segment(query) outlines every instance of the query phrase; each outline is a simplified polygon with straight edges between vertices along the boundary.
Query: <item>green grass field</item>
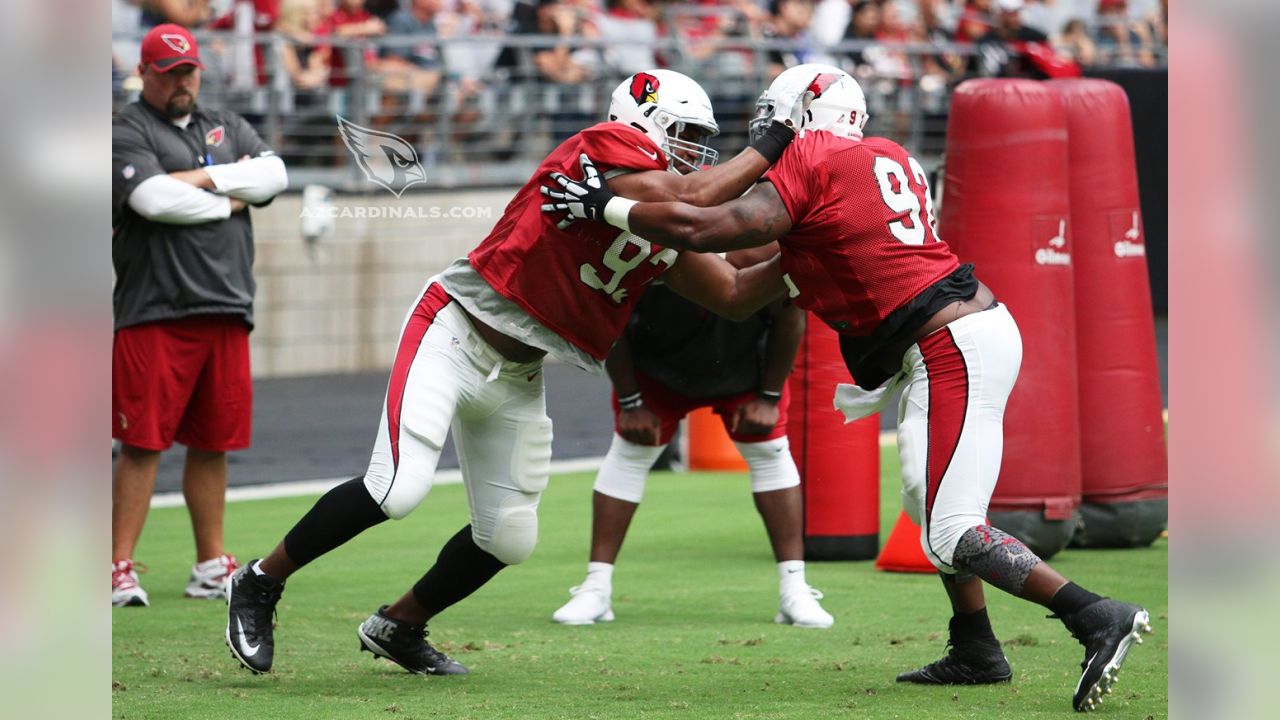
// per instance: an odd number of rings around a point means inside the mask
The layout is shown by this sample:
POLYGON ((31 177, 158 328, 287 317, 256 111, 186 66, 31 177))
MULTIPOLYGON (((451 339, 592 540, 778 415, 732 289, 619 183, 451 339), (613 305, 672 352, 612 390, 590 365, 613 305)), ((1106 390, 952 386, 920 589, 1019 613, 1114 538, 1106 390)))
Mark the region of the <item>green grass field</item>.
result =
MULTIPOLYGON (((948 607, 936 577, 880 573, 869 563, 809 563, 808 579, 827 594, 823 604, 838 620, 830 631, 775 626, 776 572, 744 475, 655 473, 614 575, 615 623, 581 627, 560 627, 549 619, 584 573, 590 526, 590 475, 556 476, 541 505, 541 543, 529 563, 506 570, 473 597, 439 616, 432 625, 432 641, 473 670, 467 678, 416 677, 358 650, 355 627, 380 605, 400 596, 430 565, 439 547, 467 521, 465 491, 458 485, 436 487, 422 507, 404 521, 382 524, 292 578, 279 607, 275 671, 256 677, 239 668, 223 644, 225 605, 181 598, 193 553, 185 509, 153 510, 136 557, 152 569, 142 579, 153 606, 113 610, 113 717, 213 719, 412 718, 874 718, 1036 718, 1073 716, 1070 701, 1082 655, 1080 646, 1041 608, 989 591, 992 620, 1015 672, 1012 684, 974 688, 930 688, 895 684, 895 673, 936 659, 943 650, 948 607)), ((1055 567, 1087 588, 1144 604, 1151 611, 1155 634, 1133 653, 1099 716, 1140 720, 1167 717, 1167 541, 1128 551, 1066 551, 1052 560, 1055 567)), ((228 548, 246 560, 266 552, 314 500, 303 498, 231 504, 227 518, 228 548)), ((886 453, 881 526, 886 537, 897 514, 897 459, 886 453)))

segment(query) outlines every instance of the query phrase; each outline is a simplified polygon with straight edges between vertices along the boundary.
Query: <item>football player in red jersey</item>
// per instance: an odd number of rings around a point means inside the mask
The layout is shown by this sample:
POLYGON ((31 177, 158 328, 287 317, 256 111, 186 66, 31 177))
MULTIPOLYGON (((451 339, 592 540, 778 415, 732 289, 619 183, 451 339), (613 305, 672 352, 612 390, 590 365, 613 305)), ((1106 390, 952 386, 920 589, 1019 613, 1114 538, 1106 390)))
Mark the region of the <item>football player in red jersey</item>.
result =
POLYGON ((448 541, 427 573, 399 600, 378 610, 357 628, 362 648, 420 674, 465 674, 467 669, 425 642, 426 621, 472 593, 506 566, 523 562, 532 553, 537 537, 537 505, 548 480, 552 430, 546 411, 540 363, 548 352, 571 364, 598 371, 645 285, 661 275, 671 288, 719 313, 740 318, 784 294, 777 258, 740 271, 715 255, 682 255, 626 232, 584 223, 565 228, 540 212, 540 187, 554 173, 577 167, 580 154, 597 155, 605 176, 634 196, 712 206, 742 194, 767 170, 794 138, 805 99, 801 92, 751 147, 723 165, 697 173, 696 183, 686 172, 715 162, 714 152, 701 141, 718 131, 707 94, 692 79, 671 71, 653 70, 629 77, 613 93, 608 121, 580 131, 556 148, 514 197, 491 232, 472 252, 429 281, 405 319, 368 472, 327 492, 266 558, 246 564, 229 582, 226 641, 240 664, 254 672, 270 671, 274 660, 273 613, 287 578, 301 567, 384 520, 405 517, 427 496, 447 433, 453 432, 470 506, 472 520, 448 541))
MULTIPOLYGON (((778 573, 778 609, 773 621, 802 628, 829 628, 836 620, 819 603, 824 594, 807 583, 804 556, 804 514, 799 472, 789 448, 787 418, 790 397, 785 383, 804 333, 805 312, 782 299, 743 322, 730 322, 675 294, 657 282, 646 290, 605 364, 613 386, 614 436, 594 482, 592 497, 592 530, 586 578, 570 590, 571 599, 552 614, 553 621, 574 626, 613 621, 613 578, 618 556, 645 491, 650 470, 673 438, 680 421, 697 408, 709 408, 720 416, 730 439, 748 467, 753 502, 766 530, 778 573)), ((726 260, 742 268, 771 258, 779 252, 774 244, 726 254, 726 260)))
POLYGON ((953 608, 948 655, 930 665, 899 675, 899 681, 934 684, 972 684, 1008 681, 1012 674, 989 622, 981 581, 1051 609, 1085 647, 1083 672, 1073 698, 1075 710, 1094 710, 1109 690, 1129 649, 1149 627, 1148 613, 1141 607, 1099 597, 1062 577, 1013 536, 987 524, 986 511, 1000 470, 1003 410, 1021 364, 1021 339, 1011 314, 938 237, 925 171, 905 149, 884 138, 864 138, 866 102, 855 80, 835 67, 804 65, 783 72, 760 99, 759 127, 770 119, 778 98, 796 95, 796 85, 807 85, 814 98, 805 114, 802 133, 751 193, 713 208, 700 208, 678 202, 634 202, 623 189, 604 184, 586 157, 583 182, 556 175, 543 211, 569 219, 598 218, 665 246, 701 252, 716 252, 780 242, 783 276, 795 301, 841 333, 841 350, 857 385, 840 386, 835 402, 851 419, 874 411, 902 386, 898 436, 905 509, 922 528, 921 545, 941 576, 953 608))

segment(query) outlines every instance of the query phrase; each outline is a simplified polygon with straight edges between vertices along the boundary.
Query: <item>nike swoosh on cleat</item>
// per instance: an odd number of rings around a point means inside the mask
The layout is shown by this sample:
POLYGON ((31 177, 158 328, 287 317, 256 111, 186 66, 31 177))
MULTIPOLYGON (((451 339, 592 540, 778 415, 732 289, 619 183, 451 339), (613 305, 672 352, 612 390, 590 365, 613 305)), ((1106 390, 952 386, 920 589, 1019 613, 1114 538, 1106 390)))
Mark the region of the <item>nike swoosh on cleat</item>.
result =
POLYGON ((1089 657, 1077 685, 1076 692, 1078 693, 1086 675, 1088 674, 1089 669, 1094 661, 1097 657, 1099 653, 1095 653, 1093 656, 1089 657))
POLYGON ((235 618, 237 632, 240 640, 240 644, 241 653, 246 657, 254 657, 260 648, 260 645, 250 645, 248 642, 239 618, 235 618))

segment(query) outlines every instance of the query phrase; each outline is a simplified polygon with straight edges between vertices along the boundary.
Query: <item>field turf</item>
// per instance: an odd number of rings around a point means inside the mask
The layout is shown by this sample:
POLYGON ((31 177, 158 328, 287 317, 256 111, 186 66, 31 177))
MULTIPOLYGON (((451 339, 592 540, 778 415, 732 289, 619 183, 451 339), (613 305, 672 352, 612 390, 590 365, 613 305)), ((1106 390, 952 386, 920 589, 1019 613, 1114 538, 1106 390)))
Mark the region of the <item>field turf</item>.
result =
MULTIPOLYGON (((113 718, 278 720, 336 718, 498 720, 508 718, 858 718, 1072 718, 1070 699, 1082 657, 1081 648, 1045 610, 987 589, 993 624, 1015 673, 1010 684, 970 688, 921 687, 895 684, 896 673, 936 659, 945 649, 948 608, 937 577, 876 572, 870 563, 809 563, 808 580, 825 593, 824 605, 838 620, 830 631, 774 626, 777 574, 744 475, 655 473, 614 573, 614 623, 577 627, 556 626, 549 618, 584 574, 590 527, 591 475, 555 476, 541 506, 541 541, 530 562, 506 570, 471 598, 441 614, 431 625, 431 641, 473 670, 466 678, 417 677, 357 649, 356 626, 380 605, 398 597, 425 571, 444 542, 468 521, 463 486, 439 486, 407 520, 382 524, 293 577, 279 607, 275 671, 259 677, 240 669, 223 644, 224 604, 181 598, 193 556, 185 509, 152 510, 136 558, 151 568, 141 579, 153 606, 113 610, 113 718)), ((1096 716, 1137 720, 1168 717, 1167 540, 1148 549, 1118 551, 1065 551, 1052 560, 1055 567, 1090 590, 1144 604, 1151 612, 1155 633, 1131 654, 1116 689, 1096 716)), ((315 498, 230 503, 226 523, 229 548, 244 561, 267 552, 315 498)), ((885 453, 881 532, 886 537, 898 512, 897 458, 885 453)))

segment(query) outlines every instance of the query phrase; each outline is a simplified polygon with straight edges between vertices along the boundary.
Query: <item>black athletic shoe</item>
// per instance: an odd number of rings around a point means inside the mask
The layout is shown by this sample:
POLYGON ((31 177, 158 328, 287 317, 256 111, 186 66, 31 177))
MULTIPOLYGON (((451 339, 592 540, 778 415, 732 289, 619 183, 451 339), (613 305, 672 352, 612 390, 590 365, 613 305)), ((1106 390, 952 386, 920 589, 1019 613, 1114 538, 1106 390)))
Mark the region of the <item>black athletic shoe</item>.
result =
POLYGON ((1073 697, 1073 706, 1076 711, 1089 712, 1099 707, 1105 695, 1110 693, 1117 679, 1120 668, 1133 644, 1142 644, 1141 634, 1151 632, 1148 612, 1141 607, 1109 599, 1101 599, 1070 615, 1064 616, 1060 619, 1085 648, 1085 658, 1081 665, 1082 673, 1073 697))
POLYGON ((424 625, 413 625, 385 615, 387 606, 382 606, 378 611, 363 622, 358 629, 362 650, 390 660, 412 673, 427 675, 468 675, 470 670, 433 647, 426 641, 427 631, 424 625))
POLYGON ((285 584, 269 576, 259 575, 252 570, 255 560, 236 570, 229 580, 227 588, 228 610, 228 619, 226 631, 226 642, 233 656, 247 669, 254 673, 266 673, 272 668, 274 646, 272 625, 275 608, 285 584))
POLYGON ((960 637, 954 629, 955 620, 953 617, 947 653, 943 658, 916 670, 899 674, 896 681, 920 684, 949 685, 967 685, 990 684, 1010 681, 1012 675, 1011 670, 998 642, 994 639, 976 639, 960 637))

